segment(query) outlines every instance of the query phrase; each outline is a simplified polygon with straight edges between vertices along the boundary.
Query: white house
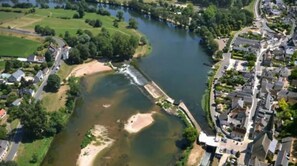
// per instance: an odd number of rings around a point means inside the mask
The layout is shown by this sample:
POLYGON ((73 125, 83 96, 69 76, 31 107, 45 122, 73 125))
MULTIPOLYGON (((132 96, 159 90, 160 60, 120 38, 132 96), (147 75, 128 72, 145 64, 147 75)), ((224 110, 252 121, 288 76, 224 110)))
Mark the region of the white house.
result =
POLYGON ((62 59, 65 60, 69 58, 69 50, 72 48, 66 45, 62 48, 62 59))
POLYGON ((24 77, 25 77, 25 73, 21 70, 19 69, 11 75, 8 79, 9 82, 19 82, 23 76, 24 77))

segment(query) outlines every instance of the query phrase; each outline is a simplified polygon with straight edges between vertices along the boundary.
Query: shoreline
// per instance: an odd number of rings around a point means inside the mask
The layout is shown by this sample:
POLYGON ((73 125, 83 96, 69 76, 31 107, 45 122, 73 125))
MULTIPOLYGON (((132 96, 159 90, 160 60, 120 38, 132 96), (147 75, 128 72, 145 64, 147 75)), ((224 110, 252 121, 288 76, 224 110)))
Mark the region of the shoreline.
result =
POLYGON ((77 160, 76 165, 79 166, 92 166, 94 161, 95 161, 97 155, 104 149, 110 147, 113 143, 115 141, 107 137, 107 129, 103 126, 99 125, 95 125, 91 130, 92 135, 97 139, 94 140, 84 148, 82 149, 77 160))
POLYGON ((77 65, 76 67, 72 69, 68 76, 65 78, 67 79, 72 76, 77 77, 82 77, 86 75, 96 74, 96 73, 112 71, 112 68, 106 64, 108 62, 101 62, 97 60, 91 60, 93 61, 77 65))

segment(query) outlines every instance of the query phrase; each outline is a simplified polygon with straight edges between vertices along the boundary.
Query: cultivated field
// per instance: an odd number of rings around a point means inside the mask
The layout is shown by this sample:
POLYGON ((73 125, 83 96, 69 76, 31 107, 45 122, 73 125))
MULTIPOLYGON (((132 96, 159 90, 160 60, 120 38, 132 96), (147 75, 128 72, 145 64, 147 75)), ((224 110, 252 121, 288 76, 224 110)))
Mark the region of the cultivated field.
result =
POLYGON ((3 56, 12 56, 23 57, 27 57, 35 51, 40 44, 39 42, 34 41, 16 37, 12 36, 8 36, 0 35, 0 57, 3 56))

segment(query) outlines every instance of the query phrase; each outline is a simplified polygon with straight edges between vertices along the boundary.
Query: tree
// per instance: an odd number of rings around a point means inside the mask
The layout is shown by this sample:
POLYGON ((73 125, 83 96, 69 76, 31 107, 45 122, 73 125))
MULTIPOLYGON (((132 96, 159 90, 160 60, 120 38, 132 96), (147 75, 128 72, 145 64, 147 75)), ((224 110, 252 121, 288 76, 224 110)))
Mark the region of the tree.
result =
POLYGON ((10 72, 12 70, 13 66, 12 61, 8 60, 9 61, 5 61, 5 72, 10 72))
POLYGON ((197 136, 197 132, 195 128, 191 127, 188 127, 184 130, 183 135, 187 141, 189 145, 190 144, 191 144, 196 140, 197 136))
POLYGON ((83 60, 81 59, 79 50, 76 48, 72 48, 69 53, 69 57, 68 62, 71 64, 79 64, 83 62, 83 60))
POLYGON ((53 60, 52 53, 48 50, 45 54, 45 58, 46 62, 52 62, 53 60))
POLYGON ((61 82, 61 80, 59 76, 55 74, 51 75, 48 77, 48 79, 47 83, 46 88, 48 91, 57 92, 59 90, 61 82))
POLYGON ((135 18, 130 18, 129 21, 129 28, 136 29, 138 28, 138 23, 135 18))
POLYGON ((119 27, 119 24, 117 20, 114 20, 113 22, 113 26, 117 28, 119 27))
POLYGON ((141 36, 140 41, 140 42, 142 45, 146 45, 148 42, 145 36, 141 36))
POLYGON ((79 44, 78 46, 77 44, 77 49, 78 49, 80 53, 80 57, 82 60, 86 60, 90 57, 89 48, 87 44, 79 44))
POLYGON ((102 26, 102 22, 98 19, 96 19, 94 27, 101 27, 102 26))
POLYGON ((289 106, 285 99, 283 98, 281 98, 278 103, 280 108, 281 108, 282 111, 286 111, 289 107, 289 106))
POLYGON ((38 159, 38 155, 35 153, 34 153, 31 158, 30 163, 34 163, 32 164, 37 163, 38 159))
POLYGON ((2 126, 0 126, 0 139, 5 139, 7 136, 7 132, 6 127, 2 126))
POLYGON ((123 11, 117 11, 116 17, 118 18, 118 21, 122 21, 123 19, 123 15, 124 15, 123 11))
POLYGON ((0 164, 0 166, 18 166, 18 164, 14 161, 1 161, 0 164))
POLYGON ((83 18, 85 14, 83 8, 78 8, 80 9, 76 12, 78 12, 79 18, 83 18))

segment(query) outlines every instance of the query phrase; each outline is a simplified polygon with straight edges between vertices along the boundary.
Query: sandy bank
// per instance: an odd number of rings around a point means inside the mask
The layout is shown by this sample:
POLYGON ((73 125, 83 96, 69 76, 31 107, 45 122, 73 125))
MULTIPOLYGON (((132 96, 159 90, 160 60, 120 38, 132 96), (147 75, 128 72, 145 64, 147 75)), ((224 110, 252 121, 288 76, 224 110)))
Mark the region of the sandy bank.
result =
POLYGON ((92 61, 87 63, 81 64, 74 68, 71 72, 68 77, 73 76, 77 77, 81 77, 85 75, 95 74, 95 73, 107 71, 111 71, 113 69, 107 65, 106 63, 97 61, 98 60, 94 60, 92 61))
POLYGON ((153 113, 143 113, 145 114, 138 113, 129 118, 127 123, 125 124, 124 129, 130 133, 136 133, 143 129, 144 128, 152 124, 154 120, 152 116, 155 112, 151 112, 153 113))
POLYGON ((95 125, 93 129, 91 129, 91 133, 96 137, 96 140, 91 142, 88 146, 82 149, 77 161, 77 165, 80 166, 93 166, 93 163, 98 153, 104 149, 110 146, 111 146, 114 141, 107 136, 107 131, 105 127, 99 125, 95 125))

